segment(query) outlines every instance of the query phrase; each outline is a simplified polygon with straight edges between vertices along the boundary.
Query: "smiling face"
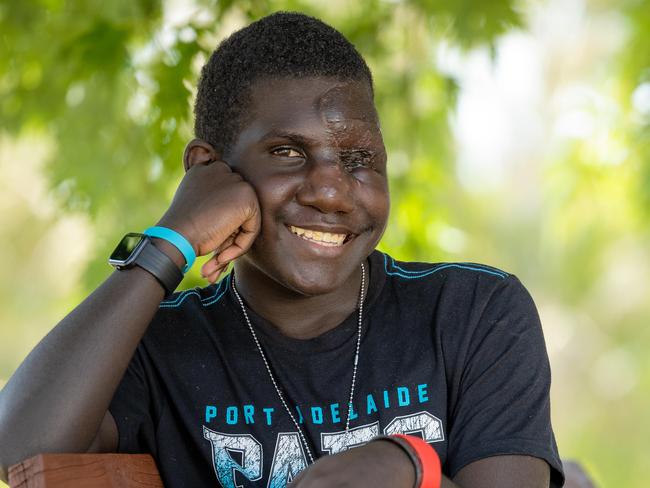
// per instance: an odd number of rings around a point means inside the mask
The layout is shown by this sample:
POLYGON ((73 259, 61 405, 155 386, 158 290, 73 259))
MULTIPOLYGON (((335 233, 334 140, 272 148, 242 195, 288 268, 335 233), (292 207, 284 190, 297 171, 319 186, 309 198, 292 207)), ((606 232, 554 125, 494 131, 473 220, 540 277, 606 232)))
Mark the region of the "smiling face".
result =
POLYGON ((386 154, 372 97, 367 83, 316 77, 312 78, 293 78, 265 79, 253 85, 249 116, 237 139, 223 159, 256 189, 262 213, 261 233, 249 251, 237 263, 238 268, 261 279, 269 278, 286 289, 305 295, 314 295, 331 292, 356 279, 360 264, 374 249, 384 230, 389 212, 389 199, 386 172, 386 154))

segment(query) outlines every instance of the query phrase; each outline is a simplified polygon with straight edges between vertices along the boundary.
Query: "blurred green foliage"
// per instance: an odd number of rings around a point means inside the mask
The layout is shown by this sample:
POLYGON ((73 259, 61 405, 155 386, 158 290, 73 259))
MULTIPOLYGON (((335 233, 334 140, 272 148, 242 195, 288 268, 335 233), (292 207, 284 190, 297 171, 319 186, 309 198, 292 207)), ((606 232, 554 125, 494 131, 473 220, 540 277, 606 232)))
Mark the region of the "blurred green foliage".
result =
MULTIPOLYGON (((431 247, 425 235, 415 231, 418 223, 441 214, 455 187, 449 170, 448 111, 452 107, 457 84, 439 73, 432 62, 433 52, 432 31, 467 47, 491 42, 502 32, 522 22, 510 0, 458 2, 419 0, 401 4, 376 0, 334 4, 338 8, 325 8, 317 2, 285 1, 199 2, 212 15, 193 19, 160 32, 162 6, 159 1, 120 1, 106 2, 25 1, 4 3, 0 11, 2 39, 0 106, 4 129, 14 136, 27 130, 47 132, 57 143, 47 167, 50 183, 67 209, 90 214, 99 234, 97 256, 109 254, 115 236, 126 230, 144 228, 162 214, 181 175, 180 155, 191 134, 191 99, 198 75, 198 66, 211 52, 234 16, 243 23, 277 10, 297 10, 321 17, 336 26, 365 54, 377 80, 377 102, 383 121, 387 145, 410 161, 409 170, 395 176, 391 182, 397 199, 394 213, 410 217, 392 219, 399 230, 398 246, 409 256, 430 256, 431 247), (444 189, 435 199, 429 198, 431 184, 444 189), (427 99, 423 108, 421 95, 427 99)), ((101 259, 91 263, 86 278, 89 287, 98 283, 108 272, 101 259)), ((187 285, 198 284, 196 275, 190 275, 187 285)))
MULTIPOLYGON (((298 10, 321 18, 340 29, 366 57, 376 79, 376 99, 389 156, 392 214, 382 248, 402 259, 485 261, 519 274, 541 304, 568 321, 566 330, 552 321, 544 323, 551 329, 551 343, 564 336, 564 344, 552 358, 558 388, 554 395, 554 419, 562 455, 583 459, 603 486, 642 487, 648 480, 647 453, 650 364, 644 350, 650 343, 647 325, 650 310, 644 300, 616 313, 606 290, 612 271, 624 257, 641 267, 647 266, 650 240, 650 116, 636 113, 631 101, 640 84, 650 82, 650 3, 640 0, 590 2, 592 12, 611 12, 625 21, 626 41, 615 61, 604 67, 603 79, 612 80, 611 91, 619 107, 615 138, 626 148, 624 160, 612 166, 588 141, 574 141, 540 161, 532 171, 540 171, 535 208, 523 206, 526 191, 512 186, 497 193, 468 191, 459 180, 454 163, 456 154, 451 127, 460 87, 458 79, 440 69, 435 57, 442 42, 463 52, 486 48, 495 57, 501 35, 528 30, 526 13, 545 2, 518 3, 513 0, 378 0, 321 2, 305 0, 194 1, 194 14, 177 21, 164 18, 168 5, 154 0, 78 1, 28 0, 0 2, 0 129, 14 139, 36 134, 50 145, 44 170, 50 195, 68 214, 88 216, 94 239, 81 287, 43 314, 58 317, 109 274, 105 258, 123 233, 148 227, 163 214, 182 175, 181 157, 185 143, 192 137, 191 104, 201 64, 227 33, 275 10, 298 10), (599 397, 582 385, 597 367, 636 374, 633 389, 616 397, 599 397), (462 246, 444 245, 450 239, 466 243, 462 246), (632 260, 638 250, 645 261, 632 260)), ((24 320, 44 306, 24 297, 35 284, 17 272, 2 287, 4 296, 16 301, 12 306, 24 320)), ((6 231, 17 249, 32 249, 28 237, 42 232, 58 216, 49 216, 25 234, 18 216, 6 231)), ((18 362, 7 345, 0 347, 0 377, 7 378, 18 362)), ((14 330, 8 322, 0 326, 0 337, 15 337, 28 332, 14 330)), ((181 286, 202 285, 196 267, 181 286)), ((22 255, 17 250, 12 259, 20 261, 22 255)))

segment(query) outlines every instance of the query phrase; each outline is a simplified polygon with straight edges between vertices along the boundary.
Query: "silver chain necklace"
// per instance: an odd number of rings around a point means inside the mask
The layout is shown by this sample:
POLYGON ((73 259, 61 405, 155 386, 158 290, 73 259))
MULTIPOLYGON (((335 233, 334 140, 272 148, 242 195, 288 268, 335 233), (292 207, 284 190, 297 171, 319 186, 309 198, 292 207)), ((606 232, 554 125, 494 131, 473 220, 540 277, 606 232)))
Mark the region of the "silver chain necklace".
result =
MULTIPOLYGON (((242 299, 239 294, 233 278, 232 287, 254 341, 266 367, 267 372, 281 402, 295 426, 309 458, 310 464, 314 464, 314 458, 304 433, 293 413, 289 407, 279 386, 272 372, 268 361, 259 341, 256 333, 252 325, 242 299)), ((361 267, 362 272, 358 311, 358 325, 356 349, 354 359, 352 376, 345 429, 346 443, 347 445, 347 436, 349 432, 350 418, 354 393, 361 341, 362 329, 362 321, 366 273, 365 272, 365 266, 362 262, 361 267)))

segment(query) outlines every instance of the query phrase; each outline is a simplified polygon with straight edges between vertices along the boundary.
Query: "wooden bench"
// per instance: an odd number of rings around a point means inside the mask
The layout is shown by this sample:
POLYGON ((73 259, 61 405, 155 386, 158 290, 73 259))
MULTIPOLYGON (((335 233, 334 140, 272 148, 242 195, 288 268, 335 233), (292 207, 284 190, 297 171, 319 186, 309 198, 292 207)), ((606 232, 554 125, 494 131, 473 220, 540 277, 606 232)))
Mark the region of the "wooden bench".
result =
MULTIPOLYGON (((11 488, 164 488, 153 458, 147 454, 43 454, 38 455, 11 467, 9 471, 9 484, 11 488)), ((595 486, 579 463, 564 460, 566 479, 565 488, 591 488, 595 486)))
POLYGON ((9 471, 9 484, 11 488, 74 488, 78 487, 91 488, 164 488, 153 458, 149 455, 145 454, 128 455, 124 454, 41 454, 26 460, 11 467, 9 471))

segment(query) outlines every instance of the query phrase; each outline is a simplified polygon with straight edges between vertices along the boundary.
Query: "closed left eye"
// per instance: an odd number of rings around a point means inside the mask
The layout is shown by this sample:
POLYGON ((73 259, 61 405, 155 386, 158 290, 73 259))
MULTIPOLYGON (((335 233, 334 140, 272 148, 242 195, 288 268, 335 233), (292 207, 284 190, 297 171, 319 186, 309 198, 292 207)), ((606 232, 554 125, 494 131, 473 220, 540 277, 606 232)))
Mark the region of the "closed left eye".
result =
POLYGON ((352 161, 344 161, 344 165, 345 169, 349 170, 349 171, 360 168, 364 168, 368 167, 368 162, 366 161, 359 160, 356 160, 352 161))
POLYGON ((349 151, 342 151, 340 154, 340 159, 344 167, 347 171, 351 171, 362 168, 373 168, 374 155, 370 151, 364 150, 353 150, 349 151))

